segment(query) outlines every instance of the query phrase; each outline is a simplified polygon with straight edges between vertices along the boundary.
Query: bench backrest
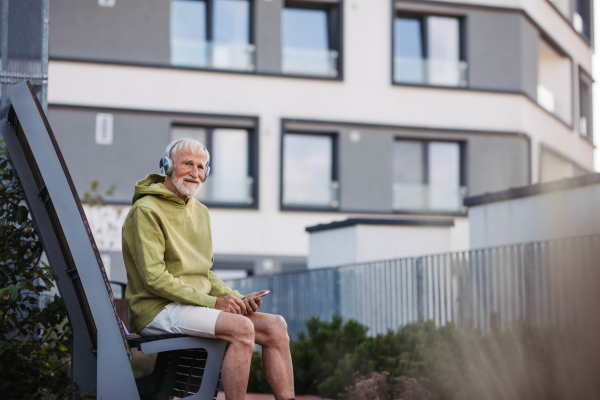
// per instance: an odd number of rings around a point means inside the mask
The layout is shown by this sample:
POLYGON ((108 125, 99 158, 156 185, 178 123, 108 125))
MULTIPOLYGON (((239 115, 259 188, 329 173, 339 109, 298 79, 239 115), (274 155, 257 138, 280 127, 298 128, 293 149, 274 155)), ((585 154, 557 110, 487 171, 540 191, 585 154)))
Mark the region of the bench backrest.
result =
POLYGON ((22 82, 10 88, 10 98, 12 105, 7 119, 0 122, 0 131, 6 143, 11 160, 11 165, 15 168, 24 188, 29 209, 38 227, 38 232, 53 272, 59 276, 58 289, 66 304, 69 317, 75 336, 75 342, 92 351, 98 347, 99 327, 114 340, 120 331, 124 349, 131 360, 132 355, 114 299, 113 293, 82 206, 55 137, 41 106, 29 82, 22 82))

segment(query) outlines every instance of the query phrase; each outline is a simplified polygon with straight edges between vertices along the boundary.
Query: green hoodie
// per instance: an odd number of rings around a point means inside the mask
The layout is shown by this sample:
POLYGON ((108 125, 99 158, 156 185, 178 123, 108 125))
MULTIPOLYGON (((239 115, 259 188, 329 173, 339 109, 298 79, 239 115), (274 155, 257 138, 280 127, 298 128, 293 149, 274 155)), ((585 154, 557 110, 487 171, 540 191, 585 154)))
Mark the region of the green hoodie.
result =
POLYGON ((138 332, 153 320, 166 304, 177 302, 215 308, 216 298, 232 294, 242 300, 243 296, 220 280, 211 269, 213 261, 211 227, 207 208, 194 198, 190 198, 185 202, 164 186, 165 175, 151 174, 144 179, 136 183, 132 206, 123 225, 122 240, 123 255, 128 279, 125 296, 130 308, 130 327, 132 332, 138 332))

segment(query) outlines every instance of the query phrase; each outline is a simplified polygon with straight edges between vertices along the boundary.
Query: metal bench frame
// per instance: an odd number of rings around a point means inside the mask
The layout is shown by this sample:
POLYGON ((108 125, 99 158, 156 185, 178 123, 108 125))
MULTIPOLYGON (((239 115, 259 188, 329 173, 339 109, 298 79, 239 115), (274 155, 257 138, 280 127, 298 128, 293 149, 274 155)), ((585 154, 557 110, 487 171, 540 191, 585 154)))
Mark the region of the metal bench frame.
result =
POLYGON ((114 301, 114 297, 85 214, 56 140, 41 106, 29 82, 22 82, 10 88, 10 98, 12 105, 7 119, 0 121, 0 132, 7 146, 12 167, 16 170, 23 185, 29 209, 38 226, 38 233, 53 272, 59 276, 58 289, 66 305, 70 323, 73 329, 72 372, 74 385, 81 391, 97 394, 97 400, 119 399, 138 400, 142 391, 155 393, 156 398, 165 399, 170 396, 178 366, 176 354, 191 349, 206 349, 207 355, 201 365, 190 369, 186 388, 190 387, 190 381, 201 382, 199 392, 186 398, 197 400, 214 399, 219 378, 220 368, 226 347, 226 341, 177 335, 142 338, 136 335, 126 335, 114 301), (161 387, 157 387, 154 379, 141 379, 136 383, 129 361, 133 356, 130 346, 137 347, 146 354, 159 353, 154 375, 161 374, 166 377, 161 387))

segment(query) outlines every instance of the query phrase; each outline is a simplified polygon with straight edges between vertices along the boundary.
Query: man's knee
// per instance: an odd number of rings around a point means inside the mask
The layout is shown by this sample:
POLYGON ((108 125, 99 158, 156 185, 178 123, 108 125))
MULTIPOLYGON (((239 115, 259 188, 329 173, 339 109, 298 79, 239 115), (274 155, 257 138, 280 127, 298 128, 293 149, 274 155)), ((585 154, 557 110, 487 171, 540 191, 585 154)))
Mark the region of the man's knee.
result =
POLYGON ((287 324, 285 320, 282 316, 277 315, 273 315, 271 323, 269 325, 269 331, 268 333, 271 339, 279 344, 284 345, 289 345, 289 338, 287 328, 287 324))
POLYGON ((239 324, 236 328, 234 339, 237 343, 243 346, 253 348, 254 344, 255 335, 254 330, 254 326, 251 321, 246 318, 239 318, 239 324))

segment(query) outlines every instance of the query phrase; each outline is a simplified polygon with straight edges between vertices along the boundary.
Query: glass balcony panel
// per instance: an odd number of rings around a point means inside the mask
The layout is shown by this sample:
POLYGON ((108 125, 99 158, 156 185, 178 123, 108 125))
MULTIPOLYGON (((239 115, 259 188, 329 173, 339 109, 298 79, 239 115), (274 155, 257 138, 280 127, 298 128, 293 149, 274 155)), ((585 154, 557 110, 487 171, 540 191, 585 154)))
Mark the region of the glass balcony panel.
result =
POLYGON ((253 191, 253 179, 250 177, 238 178, 210 176, 202 186, 196 197, 200 201, 204 203, 246 204, 252 204, 254 200, 252 195, 253 191))
POLYGON ((460 87, 467 87, 467 63, 463 61, 436 59, 430 59, 399 57, 394 57, 394 81, 398 83, 402 83, 443 86, 460 87))
POLYGON ((210 68, 249 71, 253 71, 255 63, 255 46, 245 43, 216 43, 204 41, 173 39, 171 42, 171 61, 173 65, 187 67, 210 68))
POLYGON ((442 186, 433 186, 425 184, 413 183, 395 183, 393 186, 393 208, 396 210, 422 212, 460 212, 463 204, 464 190, 458 187, 442 186))
POLYGON ((322 183, 314 182, 290 182, 284 183, 283 190, 283 204, 286 206, 299 206, 304 207, 337 208, 339 205, 339 186, 337 182, 322 183))
POLYGON ((333 50, 310 49, 300 48, 282 48, 282 72, 285 74, 293 74, 310 75, 334 77, 338 76, 337 66, 338 52, 333 50))

